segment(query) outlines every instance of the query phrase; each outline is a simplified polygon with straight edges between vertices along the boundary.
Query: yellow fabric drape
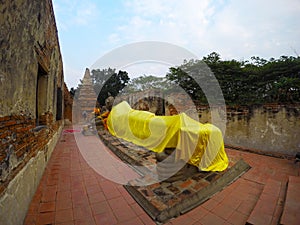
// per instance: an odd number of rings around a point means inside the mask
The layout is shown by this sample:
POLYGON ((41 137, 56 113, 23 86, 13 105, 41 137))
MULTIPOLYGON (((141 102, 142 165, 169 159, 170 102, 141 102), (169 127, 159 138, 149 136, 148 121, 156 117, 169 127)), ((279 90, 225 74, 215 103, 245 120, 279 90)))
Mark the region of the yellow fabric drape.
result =
POLYGON ((184 113, 173 116, 155 116, 155 114, 145 111, 133 110, 127 102, 122 102, 113 107, 107 121, 108 129, 111 134, 138 145, 146 147, 146 148, 155 152, 161 152, 166 148, 176 148, 176 159, 178 160, 182 159, 204 171, 222 171, 226 169, 228 165, 228 159, 224 147, 223 137, 221 131, 215 126, 211 124, 202 124, 192 119, 184 113))

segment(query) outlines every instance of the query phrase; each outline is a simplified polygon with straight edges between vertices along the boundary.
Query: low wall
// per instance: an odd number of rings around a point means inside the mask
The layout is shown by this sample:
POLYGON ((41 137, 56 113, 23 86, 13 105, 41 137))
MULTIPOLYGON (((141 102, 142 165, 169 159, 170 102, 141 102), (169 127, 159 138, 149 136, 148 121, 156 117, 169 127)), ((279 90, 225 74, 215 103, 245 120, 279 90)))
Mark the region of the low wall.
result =
POLYGON ((48 160, 51 156, 52 153, 61 134, 63 123, 56 131, 51 138, 43 148, 39 150, 35 156, 30 159, 27 163, 9 183, 4 192, 1 193, 0 200, 0 224, 11 225, 19 225, 23 224, 25 218, 31 201, 35 193, 47 164, 48 160))
MULTIPOLYGON (((239 147, 263 153, 294 156, 298 152, 300 151, 300 106, 286 106, 273 104, 275 105, 267 105, 256 107, 240 107, 232 108, 228 107, 227 112, 227 120, 224 140, 226 144, 235 147, 239 147)), ((200 122, 204 123, 211 122, 210 112, 208 108, 203 107, 199 114, 200 116, 200 122)))
POLYGON ((225 143, 227 144, 266 151, 272 153, 277 153, 294 156, 298 152, 300 151, 300 106, 262 106, 251 111, 251 115, 236 115, 228 116, 227 127, 226 125, 225 143))

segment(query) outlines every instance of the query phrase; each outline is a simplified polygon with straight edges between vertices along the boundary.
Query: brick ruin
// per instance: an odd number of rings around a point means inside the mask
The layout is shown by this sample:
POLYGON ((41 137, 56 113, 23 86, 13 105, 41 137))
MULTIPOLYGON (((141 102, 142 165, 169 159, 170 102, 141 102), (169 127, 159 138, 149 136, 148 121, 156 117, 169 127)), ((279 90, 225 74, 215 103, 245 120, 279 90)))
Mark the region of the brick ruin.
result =
POLYGON ((84 111, 86 112, 88 116, 90 116, 96 106, 97 101, 97 97, 93 87, 92 81, 89 69, 87 67, 82 81, 82 85, 78 94, 76 92, 76 95, 78 95, 78 98, 74 99, 73 104, 72 112, 73 120, 74 123, 81 123, 83 119, 82 115, 84 111))
MULTIPOLYGON (((17 0, 15 1, 5 1, 0 4, 0 87, 2 91, 0 97, 0 224, 22 224, 32 197, 38 185, 48 160, 60 135, 61 130, 64 124, 64 113, 70 114, 64 108, 70 108, 71 100, 67 103, 66 88, 64 82, 62 61, 52 3, 50 0, 33 1, 29 0, 17 0)), ((67 114, 68 119, 72 118, 67 114)))
POLYGON ((65 123, 67 123, 71 124, 71 123, 73 120, 72 112, 73 102, 74 100, 67 87, 65 83, 64 84, 64 94, 63 92, 64 99, 63 104, 64 102, 64 117, 65 123))

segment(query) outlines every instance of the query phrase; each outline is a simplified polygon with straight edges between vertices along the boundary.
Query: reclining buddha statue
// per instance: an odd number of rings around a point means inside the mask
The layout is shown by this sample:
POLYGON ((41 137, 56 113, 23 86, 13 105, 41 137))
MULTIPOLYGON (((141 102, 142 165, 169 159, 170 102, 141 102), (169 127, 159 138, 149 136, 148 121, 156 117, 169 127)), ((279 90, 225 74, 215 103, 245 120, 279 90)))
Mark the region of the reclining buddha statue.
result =
POLYGON ((224 171, 228 166, 228 158, 224 149, 224 145, 222 133, 219 128, 209 123, 203 124, 191 118, 184 113, 170 116, 157 116, 151 112, 136 110, 132 109, 128 103, 123 101, 112 108, 107 120, 107 127, 110 133, 115 136, 131 142, 135 144, 146 148, 157 153, 162 153, 166 149, 173 148, 175 161, 183 160, 187 163, 196 167, 201 171, 224 171))

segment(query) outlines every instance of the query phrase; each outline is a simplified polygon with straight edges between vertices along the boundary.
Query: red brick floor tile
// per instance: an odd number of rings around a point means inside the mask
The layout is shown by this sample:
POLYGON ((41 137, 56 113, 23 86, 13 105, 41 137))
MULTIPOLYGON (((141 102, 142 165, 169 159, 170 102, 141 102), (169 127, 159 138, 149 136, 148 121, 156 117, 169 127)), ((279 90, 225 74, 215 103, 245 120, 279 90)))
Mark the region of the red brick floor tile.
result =
POLYGON ((171 220, 170 221, 171 224, 174 225, 190 224, 194 224, 197 220, 193 219, 195 218, 190 217, 186 214, 182 215, 178 217, 171 220))
POLYGON ((242 202, 237 209, 237 211, 245 215, 249 216, 251 213, 256 204, 257 200, 244 200, 246 201, 242 201, 242 202))
POLYGON ((104 201, 106 200, 105 196, 103 192, 98 192, 96 193, 92 193, 88 195, 89 200, 91 204, 104 201))
POLYGON ((48 179, 46 183, 48 187, 49 186, 54 186, 58 184, 58 178, 51 178, 53 179, 48 179))
POLYGON ((71 184, 69 183, 59 183, 57 187, 58 187, 58 191, 67 191, 71 190, 71 184))
POLYGON ((74 220, 73 214, 73 210, 71 209, 64 209, 66 210, 62 210, 56 211, 55 219, 55 223, 70 222, 74 220))
POLYGON ((233 209, 237 209, 239 206, 243 201, 244 200, 242 200, 237 196, 239 195, 232 195, 234 194, 230 195, 223 200, 224 201, 220 203, 223 205, 225 204, 227 208, 228 207, 229 207, 233 209))
POLYGON ((93 220, 93 216, 92 209, 91 210, 90 206, 86 206, 80 205, 82 206, 77 206, 74 208, 73 209, 74 219, 77 220, 83 220, 81 219, 89 220, 93 220))
POLYGON ((93 215, 101 214, 107 212, 111 211, 111 209, 109 205, 106 201, 102 201, 104 202, 94 203, 96 204, 91 204, 91 207, 93 215))
POLYGON ((56 197, 57 201, 65 200, 63 201, 70 201, 71 199, 71 192, 70 190, 62 191, 59 190, 57 193, 57 199, 56 197))
POLYGON ((118 225, 139 225, 143 224, 139 217, 138 217, 131 219, 127 221, 118 223, 118 225))
POLYGON ((56 208, 57 212, 59 210, 68 209, 72 208, 72 201, 68 199, 64 200, 62 200, 56 201, 56 208))
POLYGON ((103 191, 106 198, 109 199, 115 198, 121 196, 121 193, 120 192, 115 186, 111 187, 108 186, 108 187, 101 185, 101 187, 103 191))
POLYGON ((55 210, 55 202, 47 202, 45 203, 41 203, 39 208, 39 212, 41 213, 50 212, 54 212, 55 210))
POLYGON ((38 188, 34 196, 33 197, 32 202, 30 203, 34 203, 39 204, 42 197, 42 189, 40 189, 38 188))
POLYGON ((150 216, 145 213, 142 213, 144 214, 138 216, 144 225, 156 225, 156 224, 150 217, 150 216))
POLYGON ((138 204, 136 203, 134 203, 129 206, 132 208, 136 215, 138 215, 138 216, 143 214, 144 212, 143 208, 138 204))
POLYGON ((50 212, 46 213, 42 213, 38 214, 37 219, 37 225, 48 224, 54 224, 55 218, 55 213, 53 212, 50 212))
POLYGON ((113 209, 113 212, 116 217, 119 223, 120 222, 124 222, 126 221, 134 218, 137 217, 137 216, 132 209, 128 206, 127 207, 115 209, 113 209))
POLYGON ((87 194, 80 191, 75 191, 77 192, 72 192, 72 201, 73 205, 88 204, 89 204, 89 200, 88 199, 87 194))
POLYGON ((76 183, 72 183, 74 184, 71 183, 71 187, 72 193, 73 191, 76 192, 86 192, 86 190, 84 184, 80 182, 76 183))
POLYGON ((201 220, 209 211, 203 207, 201 206, 199 206, 197 207, 186 214, 190 217, 196 220, 197 222, 197 220, 201 220))
POLYGON ((236 211, 234 211, 232 215, 229 217, 227 221, 234 225, 239 225, 246 224, 248 218, 249 217, 245 215, 236 211))
POLYGON ((55 225, 75 225, 75 222, 73 221, 67 221, 69 222, 55 223, 55 225))
MULTIPOLYGON (((75 139, 72 135, 63 135, 65 142, 59 142, 54 151, 35 195, 28 211, 27 216, 29 221, 36 219, 36 224, 50 223, 54 224, 55 218, 59 218, 63 209, 71 210, 74 214, 69 213, 69 221, 61 221, 66 219, 65 216, 61 218, 60 223, 82 225, 107 224, 114 224, 118 223, 127 224, 133 224, 156 225, 153 221, 120 184, 116 184, 97 174, 85 161, 78 150, 75 139), (48 203, 52 205, 56 199, 55 207, 58 214, 55 217, 55 212, 38 213, 40 202, 45 208, 48 203), (52 188, 53 195, 50 194, 52 188)), ((267 178, 271 177, 279 181, 286 179, 288 175, 300 172, 299 167, 295 171, 294 164, 287 160, 277 159, 234 150, 226 150, 229 155, 234 155, 238 158, 242 158, 253 167, 239 179, 222 191, 214 196, 202 205, 187 213, 166 223, 167 225, 178 224, 196 224, 200 225, 215 224, 244 224, 246 219, 254 207, 261 193, 267 178), (231 209, 234 209, 230 215, 231 209)))
MULTIPOLYGON (((232 223, 231 223, 227 221, 226 221, 221 225, 232 225, 232 223)), ((243 223, 242 225, 244 225, 243 223)))
POLYGON ((56 199, 56 192, 57 194, 56 188, 46 188, 43 192, 41 200, 43 202, 48 202, 55 201, 56 199))
POLYGON ((121 196, 119 197, 118 197, 108 200, 108 202, 111 208, 114 209, 121 209, 128 206, 128 204, 125 199, 121 196))
POLYGON ((209 200, 202 204, 203 207, 209 211, 213 210, 219 203, 219 202, 213 199, 209 199, 209 200))
POLYGON ((200 222, 202 223, 200 224, 207 225, 222 224, 227 221, 210 212, 202 218, 200 222))
POLYGON ((235 210, 236 209, 234 209, 227 205, 228 203, 224 204, 220 204, 215 208, 213 209, 213 213, 218 216, 224 219, 225 220, 226 220, 232 215, 235 210))
POLYGON ((71 189, 71 197, 73 198, 77 196, 87 196, 87 195, 86 191, 84 187, 83 187, 79 189, 71 189))
POLYGON ((88 194, 88 195, 100 192, 102 192, 102 190, 99 184, 98 185, 98 181, 96 184, 92 185, 86 186, 86 191, 88 194))
POLYGON ((85 218, 81 218, 83 219, 75 220, 74 224, 75 222, 75 225, 96 225, 94 218, 90 219, 85 218))
POLYGON ((123 186, 121 186, 117 188, 121 194, 122 198, 123 196, 124 198, 130 206, 132 204, 135 203, 137 202, 133 199, 133 198, 127 191, 123 186))
POLYGON ((84 179, 84 183, 86 187, 87 186, 97 185, 98 183, 96 179, 97 178, 90 178, 88 179, 84 179))
POLYGON ((250 222, 248 218, 248 222, 251 224, 260 224, 264 225, 266 224, 270 224, 272 220, 272 216, 268 215, 260 216, 262 215, 255 214, 251 214, 251 218, 250 222))
POLYGON ((289 179, 289 183, 288 183, 286 199, 281 220, 281 223, 294 225, 295 224, 300 224, 300 217, 299 213, 300 207, 300 197, 299 193, 300 187, 300 177, 290 176, 289 179))
POLYGON ((99 214, 95 215, 94 218, 97 225, 112 225, 117 224, 117 220, 115 216, 114 216, 112 212, 108 211, 110 212, 106 212, 99 214))

